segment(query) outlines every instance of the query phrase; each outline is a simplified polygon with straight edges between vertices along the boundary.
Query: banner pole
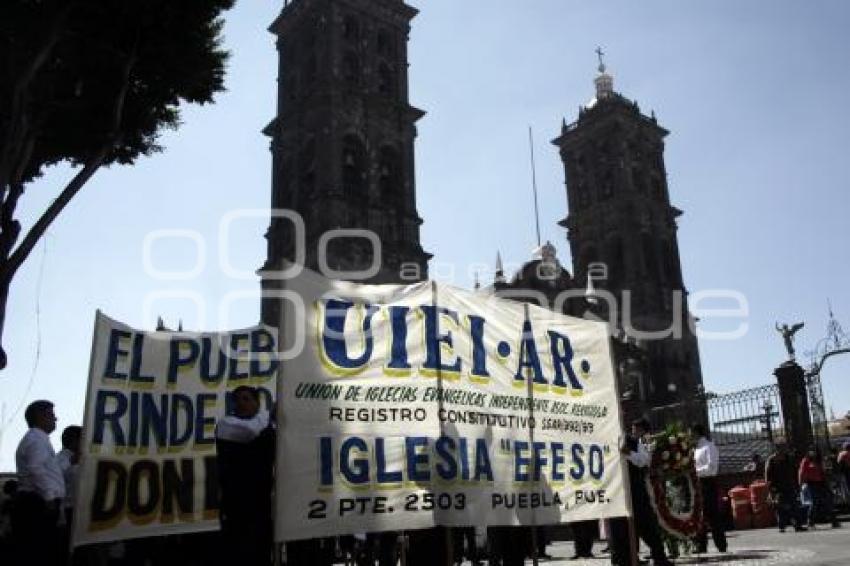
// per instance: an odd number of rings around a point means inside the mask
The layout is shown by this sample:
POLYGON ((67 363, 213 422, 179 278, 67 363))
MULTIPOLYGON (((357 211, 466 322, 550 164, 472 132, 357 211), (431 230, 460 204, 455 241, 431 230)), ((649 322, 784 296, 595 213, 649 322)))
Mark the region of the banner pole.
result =
MULTIPOLYGON (((274 558, 274 566, 282 566, 282 552, 285 543, 277 541, 277 526, 279 511, 279 506, 282 500, 277 468, 278 458, 282 451, 283 433, 282 435, 283 421, 281 417, 281 410, 284 368, 282 361, 283 343, 285 335, 286 318, 284 314, 286 301, 283 300, 283 293, 286 289, 286 279, 281 278, 280 283, 281 294, 275 299, 280 301, 278 312, 279 316, 277 323, 277 358, 278 362, 275 389, 274 418, 276 425, 274 493, 272 523, 274 558)), ((283 269, 289 268, 289 264, 284 260, 283 269)))
POLYGON ((401 531, 401 557, 400 555, 401 561, 401 566, 407 566, 407 531, 401 531))
MULTIPOLYGON (((632 507, 632 500, 630 474, 628 464, 621 452, 620 461, 621 475, 623 479, 623 485, 625 496, 625 502, 628 513, 627 520, 630 552, 629 563, 632 566, 638 566, 639 562, 638 556, 639 546, 634 519, 634 511, 632 507)), ((614 350, 613 338, 609 334, 608 338, 609 356, 613 374, 614 374, 614 384, 621 431, 625 427, 623 407, 621 401, 620 384, 614 350)), ((615 541, 609 539, 609 546, 613 552, 613 546, 610 545, 615 541)), ((612 538, 610 534, 608 538, 612 538)), ((618 452, 620 448, 618 445, 618 452)))
MULTIPOLYGON (((436 349, 436 366, 437 388, 439 393, 438 402, 438 411, 442 413, 443 405, 443 392, 444 388, 442 370, 442 352, 441 346, 436 349)), ((444 527, 445 541, 445 562, 446 566, 452 566, 454 562, 453 549, 453 531, 451 527, 444 527)), ((439 328, 438 294, 436 281, 431 280, 432 306, 434 309, 434 315, 436 319, 437 328, 439 328)), ((439 431, 439 435, 443 436, 443 422, 438 420, 439 431)), ((434 527, 439 535, 441 525, 436 524, 436 519, 434 527)))
MULTIPOLYGON (((526 372, 527 395, 529 406, 529 439, 533 454, 534 446, 534 427, 532 424, 534 421, 534 406, 533 379, 529 379, 528 373, 526 372)), ((538 566, 538 539, 536 515, 536 509, 532 507, 531 518, 531 538, 532 552, 531 554, 533 566, 538 566)), ((526 322, 531 329, 530 321, 530 309, 528 303, 524 303, 524 314, 523 333, 526 322)), ((537 474, 536 463, 533 458, 532 465, 532 479, 537 474)), ((523 335, 522 340, 526 339, 523 335)))

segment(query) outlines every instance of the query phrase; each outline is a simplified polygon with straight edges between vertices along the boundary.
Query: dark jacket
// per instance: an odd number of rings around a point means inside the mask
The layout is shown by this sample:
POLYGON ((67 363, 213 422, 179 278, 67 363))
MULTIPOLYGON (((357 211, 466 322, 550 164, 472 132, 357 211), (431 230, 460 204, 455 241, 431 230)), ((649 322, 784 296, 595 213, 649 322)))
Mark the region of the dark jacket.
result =
POLYGON ((793 460, 787 455, 780 460, 775 454, 770 456, 767 460, 765 468, 765 479, 768 483, 771 492, 778 493, 784 493, 796 491, 798 487, 796 469, 793 460))
POLYGON ((271 519, 271 507, 273 484, 273 472, 275 453, 275 429, 269 425, 255 440, 244 443, 216 438, 218 479, 220 490, 220 511, 223 521, 234 520, 241 522, 253 522, 259 520, 271 519))

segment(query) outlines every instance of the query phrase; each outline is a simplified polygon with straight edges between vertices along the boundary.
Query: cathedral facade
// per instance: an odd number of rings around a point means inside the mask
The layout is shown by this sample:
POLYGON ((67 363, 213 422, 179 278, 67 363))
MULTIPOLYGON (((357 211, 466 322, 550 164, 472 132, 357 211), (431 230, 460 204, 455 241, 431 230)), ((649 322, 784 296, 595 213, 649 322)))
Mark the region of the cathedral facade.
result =
MULTIPOLYGON (((299 242, 292 219, 273 215, 267 234, 267 260, 260 273, 279 270, 285 261, 296 260, 299 246, 304 250, 304 265, 314 270, 353 271, 378 265, 378 272, 367 279, 369 283, 408 282, 427 278, 427 263, 431 256, 421 248, 419 228, 422 222, 415 205, 414 142, 417 134, 416 123, 425 113, 409 104, 407 47, 410 23, 418 11, 399 0, 297 0, 287 3, 269 30, 276 35, 279 61, 277 115, 263 132, 271 138, 272 166, 272 210, 293 210, 304 222, 304 242, 299 242), (380 239, 380 257, 374 257, 374 244, 356 231, 370 232, 380 239)), ((278 316, 274 299, 263 304, 263 320, 274 324, 278 316)), ((275 278, 263 277, 263 290, 273 293, 277 286, 275 278)))
POLYGON ((701 367, 692 318, 689 313, 678 248, 677 220, 683 213, 671 204, 664 159, 664 139, 669 133, 658 122, 654 114, 644 116, 637 104, 614 90, 612 76, 607 73, 600 56, 599 74, 595 80, 596 93, 592 101, 581 109, 577 120, 570 124, 563 122, 560 135, 552 143, 558 147, 564 166, 569 213, 560 223, 566 229, 572 257, 575 280, 597 290, 596 311, 618 329, 618 337, 631 346, 641 367, 627 385, 643 411, 657 424, 672 419, 693 419, 692 410, 695 405, 704 413, 701 367))
MULTIPOLYGON (((411 21, 418 11, 399 0, 295 0, 287 3, 270 29, 277 37, 279 60, 277 115, 264 131, 270 138, 273 160, 271 208, 293 210, 304 220, 304 261, 307 268, 360 269, 377 261, 381 269, 367 280, 373 283, 408 282, 427 278, 427 263, 431 256, 421 247, 415 185, 414 148, 417 122, 425 113, 409 103, 407 47, 411 21), (374 257, 372 244, 355 234, 327 239, 328 233, 343 234, 351 230, 368 230, 381 240, 380 257, 374 257)), ((682 213, 670 203, 663 156, 665 131, 654 117, 643 116, 636 104, 614 91, 612 78, 601 65, 594 98, 554 141, 564 162, 569 212, 561 224, 566 228, 572 259, 572 275, 558 263, 551 245, 512 280, 497 280, 495 289, 533 288, 552 295, 562 290, 592 286, 599 290, 599 300, 570 299, 564 310, 577 316, 588 310, 610 320, 621 340, 639 353, 641 375, 621 386, 633 390, 641 412, 661 415, 665 407, 684 414, 683 396, 701 390, 702 379, 696 339, 691 330, 677 244, 677 219, 682 213), (647 333, 672 329, 674 334, 661 339, 644 339, 647 333)), ((273 216, 267 233, 268 257, 261 273, 270 272, 297 258, 298 239, 291 219, 273 216)), ((279 316, 274 298, 263 303, 263 321, 276 325, 279 316)), ((273 294, 279 283, 272 277, 263 277, 263 290, 273 294)))

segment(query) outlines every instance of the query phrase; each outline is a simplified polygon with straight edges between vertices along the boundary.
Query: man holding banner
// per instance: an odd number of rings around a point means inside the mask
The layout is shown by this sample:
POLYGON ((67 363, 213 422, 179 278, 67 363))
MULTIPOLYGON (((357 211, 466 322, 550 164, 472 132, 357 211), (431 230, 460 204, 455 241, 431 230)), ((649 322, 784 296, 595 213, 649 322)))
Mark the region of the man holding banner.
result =
POLYGON ((228 564, 243 564, 247 566, 269 565, 272 547, 272 497, 275 432, 268 411, 260 411, 260 395, 255 388, 248 386, 238 386, 232 393, 234 414, 219 419, 216 429, 216 442, 220 496, 220 511, 219 516, 228 564))
MULTIPOLYGON (((275 441, 269 416, 277 389, 277 329, 261 326, 223 332, 142 331, 128 326, 97 312, 87 397, 72 545, 77 546, 220 530, 220 504, 239 517, 240 505, 267 509, 251 515, 253 530, 239 522, 232 525, 266 541, 271 501, 272 464, 275 441), (216 442, 225 459, 219 467, 216 442), (220 499, 219 475, 226 484, 220 499), (226 416, 228 404, 233 406, 233 416, 226 416)), ((269 560, 270 553, 262 550, 262 564, 269 560)), ((248 555, 235 562, 246 562, 248 555)))
MULTIPOLYGON (((635 533, 650 549, 653 566, 670 566, 671 562, 667 559, 657 518, 650 502, 645 480, 647 469, 651 460, 650 452, 645 438, 649 431, 649 422, 645 419, 641 418, 632 423, 631 434, 626 436, 621 451, 628 461, 628 467, 635 533)), ((611 563, 615 566, 630 566, 634 560, 633 552, 637 550, 640 542, 630 540, 629 527, 623 519, 612 520, 611 563)))

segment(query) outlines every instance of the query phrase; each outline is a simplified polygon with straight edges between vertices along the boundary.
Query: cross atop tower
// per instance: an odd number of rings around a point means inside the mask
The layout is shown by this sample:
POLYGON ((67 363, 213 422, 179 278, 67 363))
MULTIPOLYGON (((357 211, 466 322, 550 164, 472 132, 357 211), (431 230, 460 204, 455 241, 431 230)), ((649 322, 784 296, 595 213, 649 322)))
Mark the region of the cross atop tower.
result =
POLYGON ((599 61, 599 65, 598 69, 600 73, 604 73, 606 69, 603 58, 605 54, 601 47, 597 46, 595 53, 597 54, 599 61))
POLYGON ((597 100, 608 98, 613 94, 613 77, 605 71, 607 68, 603 58, 605 54, 601 47, 598 46, 595 51, 597 55, 599 62, 598 70, 599 74, 594 80, 596 88, 596 96, 597 100))

